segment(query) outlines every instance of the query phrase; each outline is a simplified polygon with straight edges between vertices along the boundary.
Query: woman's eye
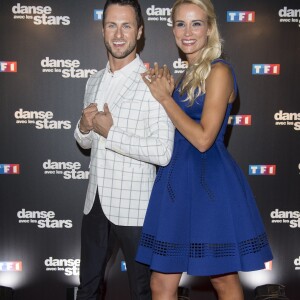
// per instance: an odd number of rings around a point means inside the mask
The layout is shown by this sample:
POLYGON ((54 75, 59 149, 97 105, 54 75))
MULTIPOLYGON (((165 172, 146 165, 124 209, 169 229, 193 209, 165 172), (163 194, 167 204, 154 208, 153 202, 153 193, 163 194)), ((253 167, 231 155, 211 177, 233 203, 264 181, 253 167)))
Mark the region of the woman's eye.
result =
POLYGON ((184 23, 182 22, 178 22, 177 21, 176 26, 180 28, 183 27, 184 27, 184 23))
POLYGON ((194 22, 193 25, 194 27, 198 27, 202 26, 202 23, 200 22, 194 22))

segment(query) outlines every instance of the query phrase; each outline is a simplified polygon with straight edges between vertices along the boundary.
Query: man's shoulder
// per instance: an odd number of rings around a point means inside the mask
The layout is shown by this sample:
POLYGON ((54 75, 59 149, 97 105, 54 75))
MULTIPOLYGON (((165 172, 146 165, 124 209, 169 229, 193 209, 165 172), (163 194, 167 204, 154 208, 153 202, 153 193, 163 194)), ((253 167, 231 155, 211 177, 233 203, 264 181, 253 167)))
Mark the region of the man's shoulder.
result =
POLYGON ((139 61, 138 68, 138 72, 141 73, 145 72, 147 70, 146 65, 139 56, 138 61, 139 61))
POLYGON ((87 87, 95 86, 98 85, 102 78, 105 71, 105 69, 103 69, 93 74, 88 78, 87 83, 87 87))
POLYGON ((147 69, 143 61, 138 57, 138 64, 137 64, 135 69, 131 74, 129 77, 130 77, 130 79, 140 85, 144 86, 144 89, 148 88, 147 87, 143 81, 141 74, 145 72, 146 72, 147 69))
POLYGON ((102 69, 99 71, 95 73, 90 76, 91 79, 96 78, 101 78, 103 75, 105 71, 105 67, 104 69, 102 69))

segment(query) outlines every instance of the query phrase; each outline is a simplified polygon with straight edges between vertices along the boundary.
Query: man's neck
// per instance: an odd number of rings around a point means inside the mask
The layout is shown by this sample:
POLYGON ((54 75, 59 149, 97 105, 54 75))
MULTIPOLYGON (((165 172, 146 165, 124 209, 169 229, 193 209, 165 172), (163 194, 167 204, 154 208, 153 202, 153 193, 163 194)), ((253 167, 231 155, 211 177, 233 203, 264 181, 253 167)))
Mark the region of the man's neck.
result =
POLYGON ((132 52, 131 54, 124 58, 120 59, 118 59, 114 57, 109 54, 108 60, 109 60, 110 69, 112 73, 121 69, 133 61, 136 57, 136 52, 132 52))

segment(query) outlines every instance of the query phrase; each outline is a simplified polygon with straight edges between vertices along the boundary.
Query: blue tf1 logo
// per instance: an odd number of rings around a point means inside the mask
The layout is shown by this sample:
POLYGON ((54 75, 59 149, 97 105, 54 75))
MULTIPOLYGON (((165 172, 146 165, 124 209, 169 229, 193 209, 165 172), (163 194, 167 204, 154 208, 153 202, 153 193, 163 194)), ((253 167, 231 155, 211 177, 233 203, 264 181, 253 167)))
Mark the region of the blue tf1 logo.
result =
POLYGON ((22 270, 22 261, 0 261, 0 272, 21 272, 22 270))
POLYGON ((97 21, 101 21, 103 16, 103 10, 95 9, 94 10, 94 20, 97 21))
POLYGON ((126 272, 127 271, 126 262, 125 261, 121 261, 121 270, 122 272, 126 272))
POLYGON ((255 75, 279 75, 280 73, 280 64, 253 64, 252 67, 252 74, 255 75))
POLYGON ((255 22, 255 12, 253 11, 227 11, 227 22, 255 22))
POLYGON ((276 165, 249 165, 249 175, 276 175, 276 165))

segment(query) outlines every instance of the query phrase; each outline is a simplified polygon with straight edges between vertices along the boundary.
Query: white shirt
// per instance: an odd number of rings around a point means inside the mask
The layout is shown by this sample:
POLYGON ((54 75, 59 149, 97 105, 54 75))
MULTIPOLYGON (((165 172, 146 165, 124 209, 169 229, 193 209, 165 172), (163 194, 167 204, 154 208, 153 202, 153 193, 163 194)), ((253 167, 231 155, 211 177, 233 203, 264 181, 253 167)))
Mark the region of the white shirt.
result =
POLYGON ((121 69, 116 71, 113 73, 110 68, 109 62, 107 63, 104 75, 101 83, 97 93, 97 99, 99 99, 99 102, 97 102, 99 111, 103 111, 103 106, 106 102, 110 109, 110 103, 117 97, 127 78, 130 73, 138 67, 139 63, 139 56, 137 55, 135 59, 131 62, 121 69))

